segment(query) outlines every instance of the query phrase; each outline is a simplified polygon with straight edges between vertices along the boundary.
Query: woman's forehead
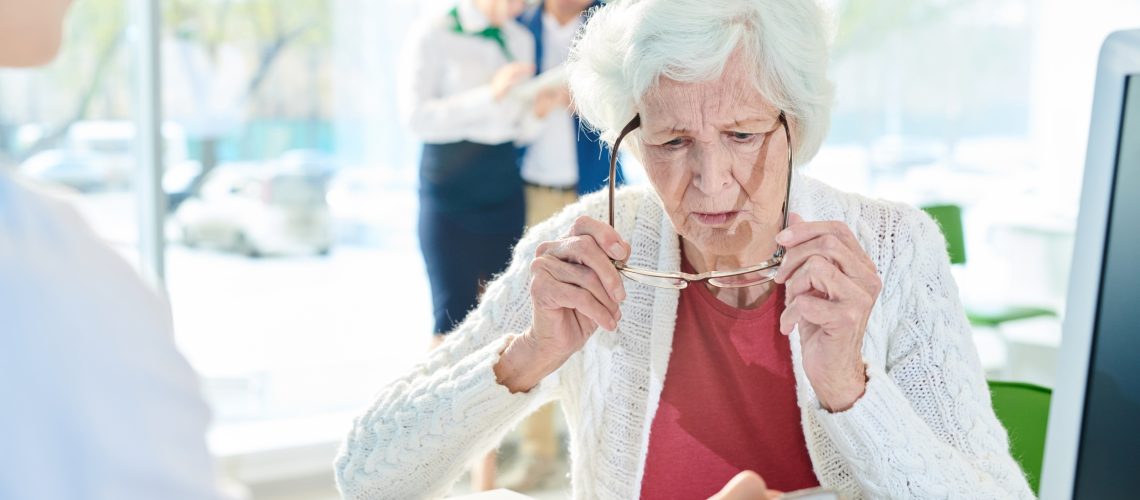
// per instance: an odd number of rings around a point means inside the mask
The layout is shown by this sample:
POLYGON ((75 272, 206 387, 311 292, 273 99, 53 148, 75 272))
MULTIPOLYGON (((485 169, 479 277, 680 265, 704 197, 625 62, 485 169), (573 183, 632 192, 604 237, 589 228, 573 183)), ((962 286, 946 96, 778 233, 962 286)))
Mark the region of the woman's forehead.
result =
POLYGON ((685 124, 698 125, 706 122, 721 123, 731 123, 745 120, 774 119, 778 112, 760 92, 746 71, 737 66, 726 69, 719 79, 700 82, 682 82, 663 77, 646 94, 642 102, 641 110, 643 121, 648 126, 654 123, 685 124))

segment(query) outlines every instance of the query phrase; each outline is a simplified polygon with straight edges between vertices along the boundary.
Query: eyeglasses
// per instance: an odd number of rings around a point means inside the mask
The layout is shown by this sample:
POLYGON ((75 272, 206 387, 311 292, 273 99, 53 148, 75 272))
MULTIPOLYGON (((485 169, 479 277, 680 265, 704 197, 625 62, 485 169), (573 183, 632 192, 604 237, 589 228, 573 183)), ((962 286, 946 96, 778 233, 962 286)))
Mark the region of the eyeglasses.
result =
MULTIPOLYGON (((622 261, 612 260, 614 265, 623 276, 634 281, 659 288, 684 289, 691 283, 705 281, 714 286, 722 288, 740 288, 761 285, 774 279, 786 250, 782 245, 777 244, 777 248, 770 259, 755 265, 735 270, 725 271, 712 271, 696 274, 681 272, 665 272, 628 266, 622 261)), ((615 142, 611 151, 608 189, 609 197, 609 224, 614 228, 614 200, 616 165, 619 145, 625 136, 640 126, 640 116, 636 115, 622 130, 615 142)), ((788 160, 787 183, 783 202, 781 231, 787 228, 789 215, 788 206, 790 195, 793 162, 792 157, 792 144, 785 114, 781 112, 778 118, 787 138, 788 160)), ((764 162, 763 154, 757 161, 764 162)))

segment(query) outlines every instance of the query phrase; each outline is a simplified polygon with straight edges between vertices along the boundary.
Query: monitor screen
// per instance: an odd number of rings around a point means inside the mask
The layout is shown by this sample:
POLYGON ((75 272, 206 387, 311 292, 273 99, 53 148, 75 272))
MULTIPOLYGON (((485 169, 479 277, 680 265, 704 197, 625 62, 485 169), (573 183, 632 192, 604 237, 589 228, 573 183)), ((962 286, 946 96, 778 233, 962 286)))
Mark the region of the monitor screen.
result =
MULTIPOLYGON (((1136 313, 1140 308, 1140 75, 1131 75, 1127 79, 1105 243, 1098 301, 1096 311, 1075 482, 1074 498, 1140 498, 1140 358, 1140 322, 1136 313)), ((1075 252, 1087 251, 1077 242, 1075 252)))

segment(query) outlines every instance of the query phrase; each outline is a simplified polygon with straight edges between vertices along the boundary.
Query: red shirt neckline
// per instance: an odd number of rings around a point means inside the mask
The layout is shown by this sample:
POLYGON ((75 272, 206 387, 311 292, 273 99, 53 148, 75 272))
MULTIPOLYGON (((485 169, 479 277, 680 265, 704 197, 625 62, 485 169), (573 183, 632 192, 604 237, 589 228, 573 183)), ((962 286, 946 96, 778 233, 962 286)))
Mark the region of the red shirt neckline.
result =
MULTIPOLYGON (((643 499, 706 498, 720 490, 735 474, 748 469, 760 474, 771 488, 790 491, 818 485, 803 433, 801 412, 798 406, 789 339, 779 332, 779 319, 783 309, 783 290, 779 285, 757 308, 741 309, 720 302, 704 284, 697 283, 680 291, 676 321, 665 378, 651 426, 641 490, 643 499)), ((682 269, 691 269, 687 261, 682 260, 682 269)))
MULTIPOLYGON (((696 297, 701 300, 702 304, 715 310, 722 315, 739 320, 752 320, 760 318, 766 315, 783 300, 783 287, 779 286, 758 306, 753 308, 738 308, 720 301, 703 282, 689 283, 688 288, 694 289, 696 297)), ((681 261, 681 272, 696 274, 695 268, 688 261, 682 248, 681 261)), ((777 286, 773 284, 769 286, 777 286)))

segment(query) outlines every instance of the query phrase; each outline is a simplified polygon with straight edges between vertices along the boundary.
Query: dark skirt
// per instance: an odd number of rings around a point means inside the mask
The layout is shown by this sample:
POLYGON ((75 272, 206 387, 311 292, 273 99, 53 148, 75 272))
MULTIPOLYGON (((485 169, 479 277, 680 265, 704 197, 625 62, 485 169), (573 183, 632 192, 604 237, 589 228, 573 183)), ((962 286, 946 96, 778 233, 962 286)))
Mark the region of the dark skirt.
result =
POLYGON ((420 171, 420 207, 418 232, 432 293, 435 334, 445 334, 453 330, 476 304, 482 284, 505 269, 510 259, 511 249, 521 236, 525 221, 525 208, 521 178, 519 174, 517 149, 511 144, 489 145, 461 142, 450 144, 429 144, 424 146, 420 171))

